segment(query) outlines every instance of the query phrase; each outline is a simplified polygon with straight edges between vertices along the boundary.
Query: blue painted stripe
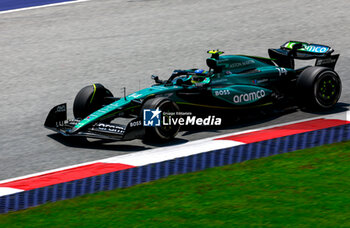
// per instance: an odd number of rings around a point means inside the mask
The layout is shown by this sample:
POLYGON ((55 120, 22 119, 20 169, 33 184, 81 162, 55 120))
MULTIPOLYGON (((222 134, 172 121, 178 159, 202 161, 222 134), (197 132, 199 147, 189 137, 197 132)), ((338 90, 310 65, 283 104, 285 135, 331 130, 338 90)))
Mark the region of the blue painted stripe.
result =
POLYGON ((40 6, 57 3, 70 2, 74 2, 77 0, 0 0, 0 11, 4 11, 18 9, 31 7, 40 6))

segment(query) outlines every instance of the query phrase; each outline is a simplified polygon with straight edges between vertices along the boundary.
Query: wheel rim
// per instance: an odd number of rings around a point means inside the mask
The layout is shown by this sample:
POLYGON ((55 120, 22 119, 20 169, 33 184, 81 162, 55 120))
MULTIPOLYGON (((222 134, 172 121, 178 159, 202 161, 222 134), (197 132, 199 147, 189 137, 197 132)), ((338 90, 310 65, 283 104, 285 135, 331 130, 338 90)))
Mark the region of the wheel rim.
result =
POLYGON ((175 113, 179 111, 179 109, 171 102, 166 102, 164 103, 159 105, 159 108, 162 112, 161 125, 160 127, 156 127, 155 130, 157 131, 158 135, 162 136, 164 138, 170 138, 176 135, 179 130, 180 126, 176 125, 171 125, 173 124, 168 125, 164 125, 163 122, 163 118, 167 118, 167 120, 176 116, 164 115, 164 113, 175 113))
POLYGON ((328 73, 327 73, 322 76, 321 76, 316 85, 315 92, 316 92, 315 96, 318 103, 323 106, 326 107, 330 107, 334 105, 338 100, 340 95, 340 83, 339 79, 332 74, 328 73))

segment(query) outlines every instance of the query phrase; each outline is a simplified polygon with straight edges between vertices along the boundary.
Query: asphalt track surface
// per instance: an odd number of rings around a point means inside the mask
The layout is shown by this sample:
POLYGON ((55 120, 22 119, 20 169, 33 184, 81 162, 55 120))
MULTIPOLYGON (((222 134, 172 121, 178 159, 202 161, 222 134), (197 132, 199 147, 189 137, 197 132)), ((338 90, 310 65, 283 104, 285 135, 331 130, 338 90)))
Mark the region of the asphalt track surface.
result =
MULTIPOLYGON (((343 91, 341 99, 336 111, 344 110, 350 102, 348 87, 350 87, 350 52, 349 48, 350 34, 350 1, 307 1, 253 0, 249 1, 211 0, 156 0, 152 1, 130 0, 92 0, 85 2, 10 13, 0 15, 0 64, 1 68, 0 75, 1 86, 0 93, 0 180, 108 157, 147 149, 163 145, 154 145, 144 144, 141 140, 107 143, 96 142, 82 143, 66 140, 43 127, 43 123, 49 110, 55 105, 65 102, 71 108, 76 93, 83 87, 91 83, 100 82, 110 89, 116 97, 122 95, 122 87, 127 87, 128 94, 152 84, 149 75, 154 74, 166 79, 174 69, 205 68, 206 50, 218 48, 232 54, 248 54, 267 56, 267 49, 277 47, 288 40, 298 40, 331 45, 341 55, 336 68, 342 79, 343 91)), ((223 129, 210 129, 203 131, 182 132, 173 143, 181 143, 225 133, 233 132, 313 117, 321 114, 296 110, 280 115, 271 115, 223 129)), ((68 113, 72 118, 71 109, 68 113)))

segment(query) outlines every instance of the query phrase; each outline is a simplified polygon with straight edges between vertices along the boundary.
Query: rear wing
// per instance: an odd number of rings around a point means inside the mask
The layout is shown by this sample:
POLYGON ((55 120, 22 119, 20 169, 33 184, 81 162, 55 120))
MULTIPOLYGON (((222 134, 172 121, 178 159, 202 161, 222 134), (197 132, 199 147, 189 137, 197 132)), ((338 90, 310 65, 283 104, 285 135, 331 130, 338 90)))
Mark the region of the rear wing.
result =
POLYGON ((321 66, 332 68, 333 70, 339 57, 339 54, 331 55, 335 51, 331 47, 324 45, 310 43, 297 41, 289 41, 281 45, 280 49, 269 49, 268 51, 271 58, 275 59, 276 64, 281 67, 294 68, 294 59, 307 60, 316 59, 315 66, 321 66))
POLYGON ((294 50, 296 55, 295 57, 298 58, 298 54, 303 54, 305 55, 300 55, 300 58, 304 58, 308 56, 313 57, 321 56, 325 56, 330 54, 335 51, 330 47, 329 46, 316 44, 296 41, 290 41, 280 46, 282 47, 279 48, 286 50, 294 50))

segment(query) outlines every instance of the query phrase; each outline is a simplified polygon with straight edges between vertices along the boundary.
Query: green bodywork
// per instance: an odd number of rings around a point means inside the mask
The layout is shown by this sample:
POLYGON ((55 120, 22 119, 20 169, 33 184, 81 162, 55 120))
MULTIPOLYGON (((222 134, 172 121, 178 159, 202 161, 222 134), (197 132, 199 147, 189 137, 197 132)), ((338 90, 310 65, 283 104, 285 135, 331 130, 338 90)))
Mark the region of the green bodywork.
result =
POLYGON ((152 86, 152 87, 141 90, 137 92, 133 93, 110 104, 96 111, 78 123, 73 129, 73 131, 94 122, 99 119, 104 118, 102 119, 117 115, 118 113, 126 111, 126 109, 131 109, 139 107, 140 105, 136 103, 131 102, 134 100, 145 99, 146 97, 160 94, 174 92, 183 88, 179 86, 170 86, 166 87, 162 86, 152 86))
POLYGON ((198 91, 204 91, 212 95, 213 100, 207 105, 216 106, 216 101, 220 102, 224 101, 228 106, 235 107, 241 107, 270 102, 275 86, 287 78, 291 75, 295 75, 295 71, 291 69, 277 67, 271 59, 238 55, 223 55, 216 58, 208 58, 207 62, 210 69, 205 75, 196 75, 195 70, 197 69, 185 70, 189 74, 175 78, 171 81, 164 84, 158 84, 131 94, 112 103, 96 111, 78 123, 71 131, 74 132, 97 121, 112 117, 118 117, 118 115, 128 111, 139 110, 143 100, 155 96, 165 96, 169 97, 178 104, 191 103, 184 97, 177 96, 177 92, 188 92, 190 98, 191 92, 198 91), (181 80, 187 84, 182 86, 177 80, 181 80), (199 82, 194 80, 195 77, 203 79, 199 82))

